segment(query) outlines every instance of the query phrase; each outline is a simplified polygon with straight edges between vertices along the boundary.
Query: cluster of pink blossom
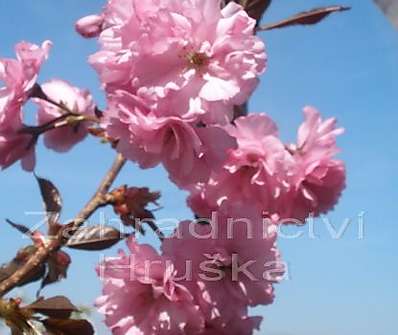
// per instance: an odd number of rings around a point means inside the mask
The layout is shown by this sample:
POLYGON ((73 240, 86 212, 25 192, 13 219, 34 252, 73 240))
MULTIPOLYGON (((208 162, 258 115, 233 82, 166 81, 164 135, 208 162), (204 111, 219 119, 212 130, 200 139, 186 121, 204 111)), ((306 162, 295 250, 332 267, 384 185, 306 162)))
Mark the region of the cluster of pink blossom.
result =
POLYGON ((261 317, 248 317, 248 307, 271 304, 273 300, 273 284, 280 279, 284 271, 276 244, 276 232, 271 221, 262 221, 262 217, 247 205, 235 205, 234 208, 220 207, 216 223, 212 224, 200 224, 194 221, 182 221, 172 236, 163 241, 161 256, 149 245, 139 245, 134 238, 127 243, 131 254, 127 255, 121 251, 118 257, 106 259, 98 269, 99 274, 104 280, 104 295, 97 300, 97 306, 106 316, 106 323, 114 334, 216 334, 249 335, 260 326, 261 317))
MULTIPOLYGON (((47 57, 51 43, 45 41, 41 47, 23 42, 16 46, 17 59, 0 59, 0 80, 6 84, 0 90, 0 166, 4 169, 20 159, 25 170, 33 170, 35 163, 35 146, 38 135, 44 134, 44 143, 50 149, 63 153, 84 139, 94 122, 118 152, 144 169, 162 165, 176 185, 189 192, 188 204, 199 219, 180 222, 173 235, 162 241, 161 254, 148 245, 140 245, 134 237, 128 241, 129 254, 122 252, 115 258, 106 259, 97 270, 104 281, 103 296, 97 300, 98 309, 105 314, 107 325, 115 335, 133 334, 248 335, 260 326, 261 318, 249 316, 249 308, 273 303, 273 285, 282 278, 284 271, 276 243, 278 226, 285 223, 301 223, 310 215, 319 215, 328 211, 336 204, 345 185, 345 165, 334 156, 338 153, 336 138, 343 131, 333 118, 323 120, 315 107, 304 107, 305 120, 299 128, 297 144, 286 144, 280 139, 276 125, 266 114, 254 114, 234 118, 234 108, 247 102, 266 67, 265 45, 255 34, 256 22, 235 1, 204 0, 109 0, 102 13, 81 18, 76 24, 76 29, 84 38, 99 38, 100 50, 89 57, 89 62, 98 73, 107 98, 107 108, 102 112, 97 109, 89 92, 75 87, 57 78, 41 85, 36 82, 41 65, 47 57), (23 107, 30 97, 38 107, 37 126, 24 126, 23 107), (218 222, 212 224, 215 215, 218 222)), ((117 208, 126 214, 134 211, 123 203, 117 208)), ((145 202, 156 202, 157 196, 145 202)))
POLYGON ((263 114, 250 115, 236 119, 234 125, 230 125, 226 128, 229 134, 237 140, 238 147, 230 151, 222 169, 212 173, 209 183, 198 183, 190 187, 191 194, 187 202, 197 215, 207 216, 221 204, 225 202, 231 203, 243 201, 257 206, 258 211, 283 223, 301 224, 310 215, 317 216, 330 210, 336 203, 345 185, 345 168, 343 162, 333 157, 338 151, 336 144, 336 136, 343 132, 343 128, 336 128, 336 120, 332 118, 323 121, 318 111, 312 107, 304 108, 305 122, 299 127, 297 144, 285 144, 279 139, 276 125, 270 118, 263 114))
POLYGON ((90 57, 90 62, 99 74, 108 98, 109 107, 104 116, 103 124, 109 135, 119 140, 118 150, 127 157, 139 163, 140 167, 147 168, 162 163, 168 171, 172 180, 183 188, 197 181, 207 182, 211 171, 221 168, 227 148, 234 148, 235 142, 222 126, 232 122, 233 106, 244 103, 257 85, 259 75, 264 71, 266 60, 263 41, 253 35, 255 23, 240 6, 233 2, 220 10, 220 1, 176 1, 172 0, 124 1, 109 1, 101 15, 84 18, 77 22, 76 28, 84 36, 98 36, 102 49, 90 57))
POLYGON ((94 115, 95 106, 88 91, 79 89, 62 80, 53 80, 45 83, 40 87, 36 82, 42 63, 47 59, 51 45, 51 41, 46 41, 40 46, 25 42, 17 43, 16 48, 16 59, 0 59, 0 81, 4 82, 4 87, 0 87, 0 167, 6 168, 21 159, 23 169, 33 171, 35 164, 35 149, 36 141, 35 132, 40 132, 41 126, 54 124, 54 128, 44 134, 46 147, 61 152, 67 151, 75 144, 83 140, 87 133, 87 126, 78 118, 84 115, 94 115), (37 118, 37 126, 28 126, 24 125, 23 107, 31 97, 39 107, 37 118), (57 128, 56 120, 62 120, 72 127, 57 128), (66 114, 68 110, 75 119, 68 120, 66 114))
POLYGON ((216 236, 213 225, 194 221, 181 222, 174 235, 162 242, 162 256, 149 246, 140 244, 134 239, 129 241, 130 254, 120 253, 118 257, 105 260, 98 269, 104 281, 104 294, 96 304, 106 316, 106 323, 114 334, 251 334, 259 325, 261 318, 248 316, 248 307, 270 304, 273 300, 273 286, 283 275, 275 234, 277 224, 301 222, 311 214, 318 215, 332 209, 345 185, 345 168, 342 162, 333 158, 337 152, 336 136, 342 132, 333 119, 322 120, 318 111, 311 107, 304 108, 305 122, 299 127, 297 144, 283 144, 275 124, 266 114, 256 114, 233 119, 234 106, 243 104, 248 100, 266 66, 266 57, 264 43, 254 35, 255 22, 236 2, 230 2, 223 8, 218 0, 109 0, 101 14, 84 17, 76 23, 76 30, 85 38, 98 37, 101 49, 88 60, 98 73, 107 96, 108 104, 101 123, 107 135, 117 141, 116 149, 144 169, 161 164, 166 168, 172 181, 190 193, 188 203, 196 215, 206 221, 215 214, 219 217, 216 236), (245 231, 239 224, 231 239, 228 221, 232 218, 246 218, 245 231), (233 271, 243 265, 250 265, 250 273, 233 271), (264 271, 264 264, 273 264, 272 271, 264 271))
POLYGON ((4 87, 0 87, 0 166, 5 168, 11 165, 16 161, 21 159, 23 168, 27 170, 33 170, 35 162, 34 146, 30 144, 32 137, 22 132, 23 124, 23 120, 22 107, 29 98, 30 93, 35 83, 39 71, 43 61, 47 58, 51 43, 46 40, 41 47, 29 43, 23 42, 16 45, 16 51, 17 59, 0 59, 0 80, 4 83, 4 87))
POLYGON ((177 185, 191 192, 188 202, 197 216, 209 219, 215 212, 220 218, 215 236, 213 225, 187 221, 180 224, 174 235, 163 242, 161 256, 148 246, 138 244, 134 239, 129 242, 130 255, 122 253, 116 258, 106 260, 100 268, 104 281, 104 295, 97 302, 114 334, 250 334, 259 326, 260 318, 248 316, 248 307, 269 304, 273 299, 273 285, 284 272, 279 265, 264 277, 264 265, 279 263, 273 226, 283 219, 303 220, 311 214, 317 215, 330 209, 336 202, 344 186, 345 172, 343 163, 333 158, 337 152, 335 138, 343 130, 336 128, 334 118, 323 121, 315 108, 305 107, 305 122, 300 126, 297 145, 286 145, 279 139, 276 124, 265 115, 250 115, 233 120, 233 107, 247 101, 265 67, 266 57, 263 42, 254 35, 255 22, 233 1, 222 9, 219 1, 127 0, 110 0, 101 15, 92 15, 77 21, 76 28, 85 37, 98 37, 102 49, 89 59, 99 74, 108 98, 108 105, 102 124, 108 135, 118 141, 117 150, 146 169, 161 163, 177 185), (241 225, 229 237, 228 218, 238 217, 250 220, 244 232, 241 225), (250 274, 233 271, 242 264, 251 264, 250 274), (273 223, 264 229, 263 216, 270 218, 273 223))

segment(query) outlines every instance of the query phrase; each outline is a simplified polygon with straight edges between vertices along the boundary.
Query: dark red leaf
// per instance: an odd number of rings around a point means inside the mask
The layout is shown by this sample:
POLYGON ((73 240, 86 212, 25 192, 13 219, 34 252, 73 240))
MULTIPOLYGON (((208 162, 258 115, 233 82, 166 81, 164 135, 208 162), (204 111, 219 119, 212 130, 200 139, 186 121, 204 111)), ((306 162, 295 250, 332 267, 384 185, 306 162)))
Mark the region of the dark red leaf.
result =
POLYGON ((350 7, 340 6, 327 6, 329 7, 318 8, 308 11, 297 14, 289 18, 273 24, 268 24, 258 27, 258 31, 265 31, 280 28, 292 26, 297 25, 310 25, 317 24, 329 15, 333 13, 338 12, 346 11, 350 9, 350 7))
POLYGON ((40 189, 45 208, 45 210, 47 213, 49 227, 56 224, 59 218, 62 207, 62 199, 58 190, 54 184, 50 181, 46 179, 36 176, 40 189))
POLYGON ((97 250, 103 250, 111 247, 117 243, 121 240, 127 237, 128 235, 122 233, 114 227, 108 226, 99 225, 95 226, 81 228, 68 240, 67 246, 70 248, 82 250, 88 250, 92 251, 97 250))
POLYGON ((66 253, 62 251, 58 251, 52 255, 47 262, 47 271, 46 275, 43 279, 39 290, 37 294, 38 296, 42 289, 46 286, 59 281, 67 277, 67 273, 69 266, 71 262, 70 256, 66 253))
POLYGON ((6 219, 6 222, 21 233, 25 235, 30 236, 31 234, 30 229, 24 225, 15 223, 8 219, 6 219))
POLYGON ((41 321, 43 324, 50 333, 54 335, 94 335, 94 329, 90 322, 86 320, 62 319, 49 319, 41 321))
POLYGON ((69 318, 72 313, 78 311, 78 308, 71 303, 69 299, 63 296, 56 296, 51 298, 46 299, 40 298, 35 302, 29 305, 24 307, 24 309, 30 310, 36 313, 39 313, 47 316, 52 317, 59 319, 65 319, 69 318))
MULTIPOLYGON (((6 264, 3 264, 0 268, 0 282, 5 280, 22 267, 33 253, 35 253, 37 249, 33 246, 28 246, 18 251, 17 256, 13 260, 6 264)), ((23 286, 32 282, 38 281, 38 280, 42 279, 45 274, 46 268, 45 264, 41 264, 33 269, 17 286, 23 286)))

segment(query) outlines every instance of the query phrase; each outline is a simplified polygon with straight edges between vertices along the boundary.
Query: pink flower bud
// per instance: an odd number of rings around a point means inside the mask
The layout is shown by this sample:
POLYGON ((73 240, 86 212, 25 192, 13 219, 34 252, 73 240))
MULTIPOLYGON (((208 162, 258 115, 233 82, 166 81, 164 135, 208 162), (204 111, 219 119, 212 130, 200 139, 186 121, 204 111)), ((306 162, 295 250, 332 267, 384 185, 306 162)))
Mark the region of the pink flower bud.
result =
POLYGON ((104 20, 103 16, 97 15, 91 15, 83 17, 76 22, 75 27, 76 31, 82 36, 86 38, 92 38, 96 37, 102 32, 102 28, 104 20))

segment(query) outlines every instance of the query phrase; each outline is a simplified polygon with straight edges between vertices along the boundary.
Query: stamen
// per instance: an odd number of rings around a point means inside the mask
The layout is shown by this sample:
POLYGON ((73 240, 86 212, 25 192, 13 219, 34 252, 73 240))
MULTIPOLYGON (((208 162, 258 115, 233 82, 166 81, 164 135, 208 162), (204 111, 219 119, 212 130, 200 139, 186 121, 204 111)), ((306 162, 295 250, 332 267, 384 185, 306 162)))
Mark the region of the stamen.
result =
POLYGON ((190 66, 195 68, 199 68, 206 64, 208 60, 208 57, 203 53, 192 52, 188 52, 186 56, 187 59, 190 66))

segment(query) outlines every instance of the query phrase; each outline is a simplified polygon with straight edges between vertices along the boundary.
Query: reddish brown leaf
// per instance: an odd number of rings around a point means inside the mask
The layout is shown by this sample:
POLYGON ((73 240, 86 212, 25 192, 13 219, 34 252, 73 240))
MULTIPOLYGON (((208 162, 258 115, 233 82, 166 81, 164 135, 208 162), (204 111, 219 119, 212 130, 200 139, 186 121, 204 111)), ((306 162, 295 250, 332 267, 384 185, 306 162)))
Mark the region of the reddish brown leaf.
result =
POLYGON ((289 18, 276 23, 268 24, 258 27, 257 31, 265 31, 280 28, 292 26, 297 25, 310 25, 317 24, 329 15, 333 13, 338 12, 346 11, 350 9, 350 7, 340 6, 327 6, 329 7, 318 8, 308 11, 297 14, 289 18))
POLYGON ((73 249, 86 250, 92 251, 103 250, 111 247, 117 243, 121 240, 127 237, 128 235, 122 233, 114 227, 108 226, 98 225, 96 226, 80 228, 69 240, 67 244, 68 247, 73 249))
POLYGON ((47 272, 45 277, 43 278, 40 289, 37 293, 38 296, 42 289, 46 286, 59 281, 67 277, 67 273, 69 266, 71 262, 70 256, 66 253, 62 251, 59 251, 51 255, 51 256, 47 262, 47 272))
POLYGON ((69 318, 72 313, 78 311, 77 307, 72 304, 69 299, 63 296, 56 296, 51 298, 46 299, 40 298, 35 302, 29 305, 24 307, 24 309, 30 310, 36 313, 39 313, 47 316, 52 317, 59 319, 65 319, 69 318))
POLYGON ((31 235, 30 229, 24 225, 15 223, 8 219, 6 219, 6 222, 11 226, 17 230, 21 233, 30 237, 31 235))
MULTIPOLYGON (((128 187, 124 185, 112 191, 112 195, 114 199, 114 208, 117 213, 122 215, 125 214, 130 214, 135 217, 143 219, 148 217, 146 216, 148 211, 144 209, 151 203, 157 205, 159 204, 157 202, 160 197, 160 192, 152 192, 146 187, 128 187)), ((150 217, 152 218, 152 214, 150 217)))
POLYGON ((62 207, 62 199, 60 193, 54 184, 50 181, 46 179, 36 176, 40 189, 42 197, 44 204, 45 210, 47 213, 48 223, 51 230, 51 226, 56 224, 59 218, 62 207))
POLYGON ((94 335, 94 329, 91 323, 86 320, 62 319, 48 319, 41 322, 44 323, 43 324, 50 333, 54 335, 94 335))
MULTIPOLYGON (((13 260, 8 263, 4 264, 0 267, 0 282, 8 278, 25 264, 27 260, 37 249, 33 246, 28 246, 18 251, 17 256, 13 260)), ((45 264, 41 264, 33 269, 17 286, 23 286, 29 283, 37 281, 41 279, 45 274, 46 268, 45 264)))

